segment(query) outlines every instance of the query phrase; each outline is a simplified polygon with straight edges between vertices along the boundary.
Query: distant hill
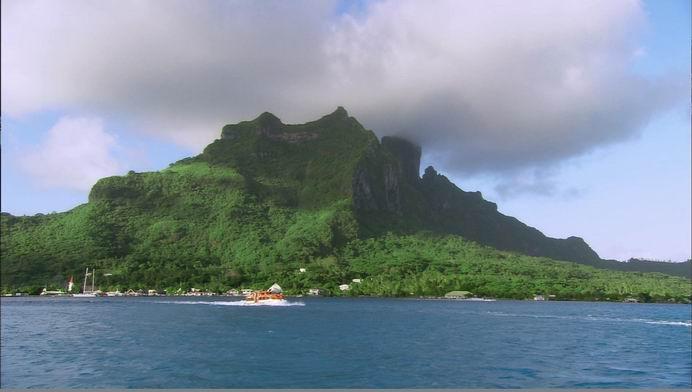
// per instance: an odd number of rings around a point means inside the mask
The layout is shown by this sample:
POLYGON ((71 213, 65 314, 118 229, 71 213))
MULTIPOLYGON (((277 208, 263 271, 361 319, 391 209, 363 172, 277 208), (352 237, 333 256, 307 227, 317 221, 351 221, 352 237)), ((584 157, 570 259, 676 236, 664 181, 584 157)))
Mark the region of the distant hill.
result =
POLYGON ((657 272, 665 273, 665 274, 692 278, 692 261, 688 259, 687 261, 681 262, 660 261, 632 258, 624 262, 613 260, 603 260, 594 264, 596 267, 624 271, 657 272))
MULTIPOLYGON (((437 270, 453 289, 480 289, 500 278, 499 271, 521 275, 516 266, 527 264, 537 270, 557 268, 556 276, 569 277, 574 265, 546 259, 569 261, 601 268, 659 272, 690 277, 665 263, 621 263, 602 260, 581 238, 553 239, 521 222, 498 212, 495 204, 484 200, 479 192, 464 192, 430 166, 420 177, 420 147, 397 137, 384 137, 381 141, 342 108, 318 120, 301 125, 287 125, 268 112, 253 120, 225 126, 219 139, 207 146, 199 156, 184 159, 159 172, 129 174, 101 179, 91 189, 88 203, 64 213, 23 217, 2 213, 2 287, 7 289, 31 285, 59 284, 67 275, 80 273, 88 265, 111 273, 101 284, 122 287, 140 286, 177 287, 194 285, 221 288, 264 284, 279 279, 297 292, 311 285, 330 287, 353 276, 371 277, 365 287, 386 275, 393 280, 414 282, 437 270), (487 267, 502 259, 502 268, 484 272, 488 282, 448 283, 463 267, 484 260, 487 267), (372 258, 379 252, 366 250, 378 243, 386 249, 398 243, 400 257, 372 258), (307 276, 293 276, 300 266, 309 266, 307 276)), ((654 278, 614 273, 612 280, 631 282, 611 293, 615 296, 639 293, 630 280, 654 278)), ((506 295, 516 298, 547 287, 562 287, 544 280, 540 287, 526 280, 523 287, 506 295)), ((572 277, 576 290, 602 273, 589 268, 572 277)), ((587 296, 608 295, 603 287, 593 288, 587 296)), ((654 289, 663 298, 665 289, 654 289)), ((499 292, 497 286, 485 292, 499 292)))

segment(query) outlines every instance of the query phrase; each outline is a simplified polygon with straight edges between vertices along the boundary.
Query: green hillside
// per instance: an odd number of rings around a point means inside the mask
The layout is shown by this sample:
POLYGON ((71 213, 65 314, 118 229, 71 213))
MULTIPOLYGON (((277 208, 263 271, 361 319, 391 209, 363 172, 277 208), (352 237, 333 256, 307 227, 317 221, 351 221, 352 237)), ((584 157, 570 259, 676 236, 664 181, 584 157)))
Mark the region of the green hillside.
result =
POLYGON ((182 160, 159 172, 136 173, 100 179, 91 190, 88 203, 64 213, 19 217, 1 214, 1 283, 3 291, 38 290, 46 285, 62 286, 70 274, 80 278, 87 266, 113 275, 99 278, 103 288, 211 289, 219 291, 240 287, 263 287, 276 281, 295 294, 317 286, 338 295, 338 285, 361 277, 363 283, 352 285, 351 294, 402 295, 440 295, 452 290, 466 290, 482 295, 522 299, 537 293, 549 293, 567 299, 640 297, 645 300, 690 299, 690 280, 667 275, 609 271, 595 268, 607 265, 581 238, 552 239, 513 218, 500 214, 494 204, 484 200, 479 192, 464 192, 430 167, 419 177, 420 148, 400 138, 387 137, 380 141, 341 108, 315 122, 288 126, 268 112, 253 120, 223 127, 222 134, 198 156, 182 160))

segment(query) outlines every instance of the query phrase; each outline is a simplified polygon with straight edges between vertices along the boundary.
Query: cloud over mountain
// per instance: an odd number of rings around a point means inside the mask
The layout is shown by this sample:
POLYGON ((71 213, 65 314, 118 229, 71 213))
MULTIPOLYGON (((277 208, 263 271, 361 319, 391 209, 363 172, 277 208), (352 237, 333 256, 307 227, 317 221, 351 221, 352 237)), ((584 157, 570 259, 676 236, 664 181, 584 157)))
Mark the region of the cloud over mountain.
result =
POLYGON ((386 0, 369 2, 359 14, 338 13, 338 2, 171 1, 6 0, 2 2, 2 115, 15 116, 45 110, 86 113, 129 121, 143 131, 163 136, 197 150, 216 137, 222 124, 247 119, 269 109, 287 122, 302 122, 342 105, 378 134, 400 134, 415 140, 449 169, 471 173, 504 171, 555 163, 587 152, 595 147, 631 137, 651 117, 686 96, 688 81, 673 74, 656 79, 640 77, 632 71, 632 61, 643 53, 637 38, 647 22, 641 4, 635 1, 441 1, 386 0))
POLYGON ((40 145, 36 146, 17 157, 21 168, 34 179, 41 188, 63 188, 81 191, 87 191, 101 178, 117 174, 123 169, 111 152, 117 147, 116 139, 110 134, 104 130, 102 120, 98 118, 63 117, 49 130, 46 138, 40 145))

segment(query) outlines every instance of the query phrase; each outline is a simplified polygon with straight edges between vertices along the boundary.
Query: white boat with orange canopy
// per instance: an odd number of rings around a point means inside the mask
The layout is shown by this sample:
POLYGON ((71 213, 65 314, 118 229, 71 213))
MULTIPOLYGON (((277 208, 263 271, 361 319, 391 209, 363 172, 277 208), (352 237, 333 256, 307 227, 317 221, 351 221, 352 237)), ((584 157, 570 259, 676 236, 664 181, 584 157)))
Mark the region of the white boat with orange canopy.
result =
POLYGON ((285 298, 282 292, 282 288, 277 284, 275 283, 267 290, 254 291, 248 294, 245 298, 245 304, 281 304, 286 302, 285 298))

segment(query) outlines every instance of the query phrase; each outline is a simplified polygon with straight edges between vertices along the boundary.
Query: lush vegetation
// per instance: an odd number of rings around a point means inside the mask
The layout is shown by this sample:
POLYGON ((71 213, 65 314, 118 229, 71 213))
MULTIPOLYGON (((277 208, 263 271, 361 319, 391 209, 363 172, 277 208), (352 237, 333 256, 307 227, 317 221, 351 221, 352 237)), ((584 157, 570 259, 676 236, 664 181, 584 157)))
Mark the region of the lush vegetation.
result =
MULTIPOLYGON (((466 290, 480 296, 503 298, 526 298, 538 293, 555 295, 559 299, 621 299, 632 296, 647 301, 687 301, 691 294, 690 280, 657 273, 619 272, 499 250, 467 240, 463 236, 498 247, 514 247, 478 228, 507 226, 503 233, 527 247, 543 247, 545 255, 560 254, 562 245, 513 219, 502 216, 478 194, 462 192, 437 173, 427 173, 419 187, 416 174, 397 173, 397 157, 382 149, 374 135, 340 110, 318 121, 298 126, 285 126, 268 113, 253 121, 225 127, 222 136, 198 156, 177 162, 161 172, 137 173, 102 179, 92 189, 88 203, 64 213, 23 217, 1 214, 1 284, 3 292, 39 292, 43 287, 62 288, 71 275, 79 285, 86 267, 97 268, 97 284, 102 290, 152 289, 174 291, 196 288, 220 292, 233 288, 266 288, 276 281, 294 295, 317 287, 333 295, 438 296, 453 290, 466 290), (429 199, 448 210, 438 210, 439 215, 457 217, 463 223, 425 221, 431 210, 429 199), (342 293, 337 287, 356 278, 363 280, 342 293), (424 193, 417 188, 429 184, 424 193)), ((577 240, 563 240, 574 248, 584 248, 577 240)))
POLYGON ((499 251, 464 240, 456 236, 441 236, 422 233, 414 236, 401 236, 389 235, 381 238, 358 241, 347 248, 343 256, 348 262, 352 276, 368 276, 361 284, 353 284, 354 294, 361 294, 393 296, 439 296, 452 290, 465 290, 480 296, 521 299, 531 297, 535 294, 552 295, 559 299, 621 300, 632 296, 643 301, 689 300, 692 288, 690 280, 657 273, 628 273, 605 270, 570 262, 564 262, 499 251))
POLYGON ((616 260, 603 260, 593 264, 598 267, 603 268, 624 271, 653 272, 658 272, 670 275, 681 276, 692 280, 692 260, 689 259, 683 262, 661 261, 656 261, 632 258, 625 262, 621 262, 616 260))

